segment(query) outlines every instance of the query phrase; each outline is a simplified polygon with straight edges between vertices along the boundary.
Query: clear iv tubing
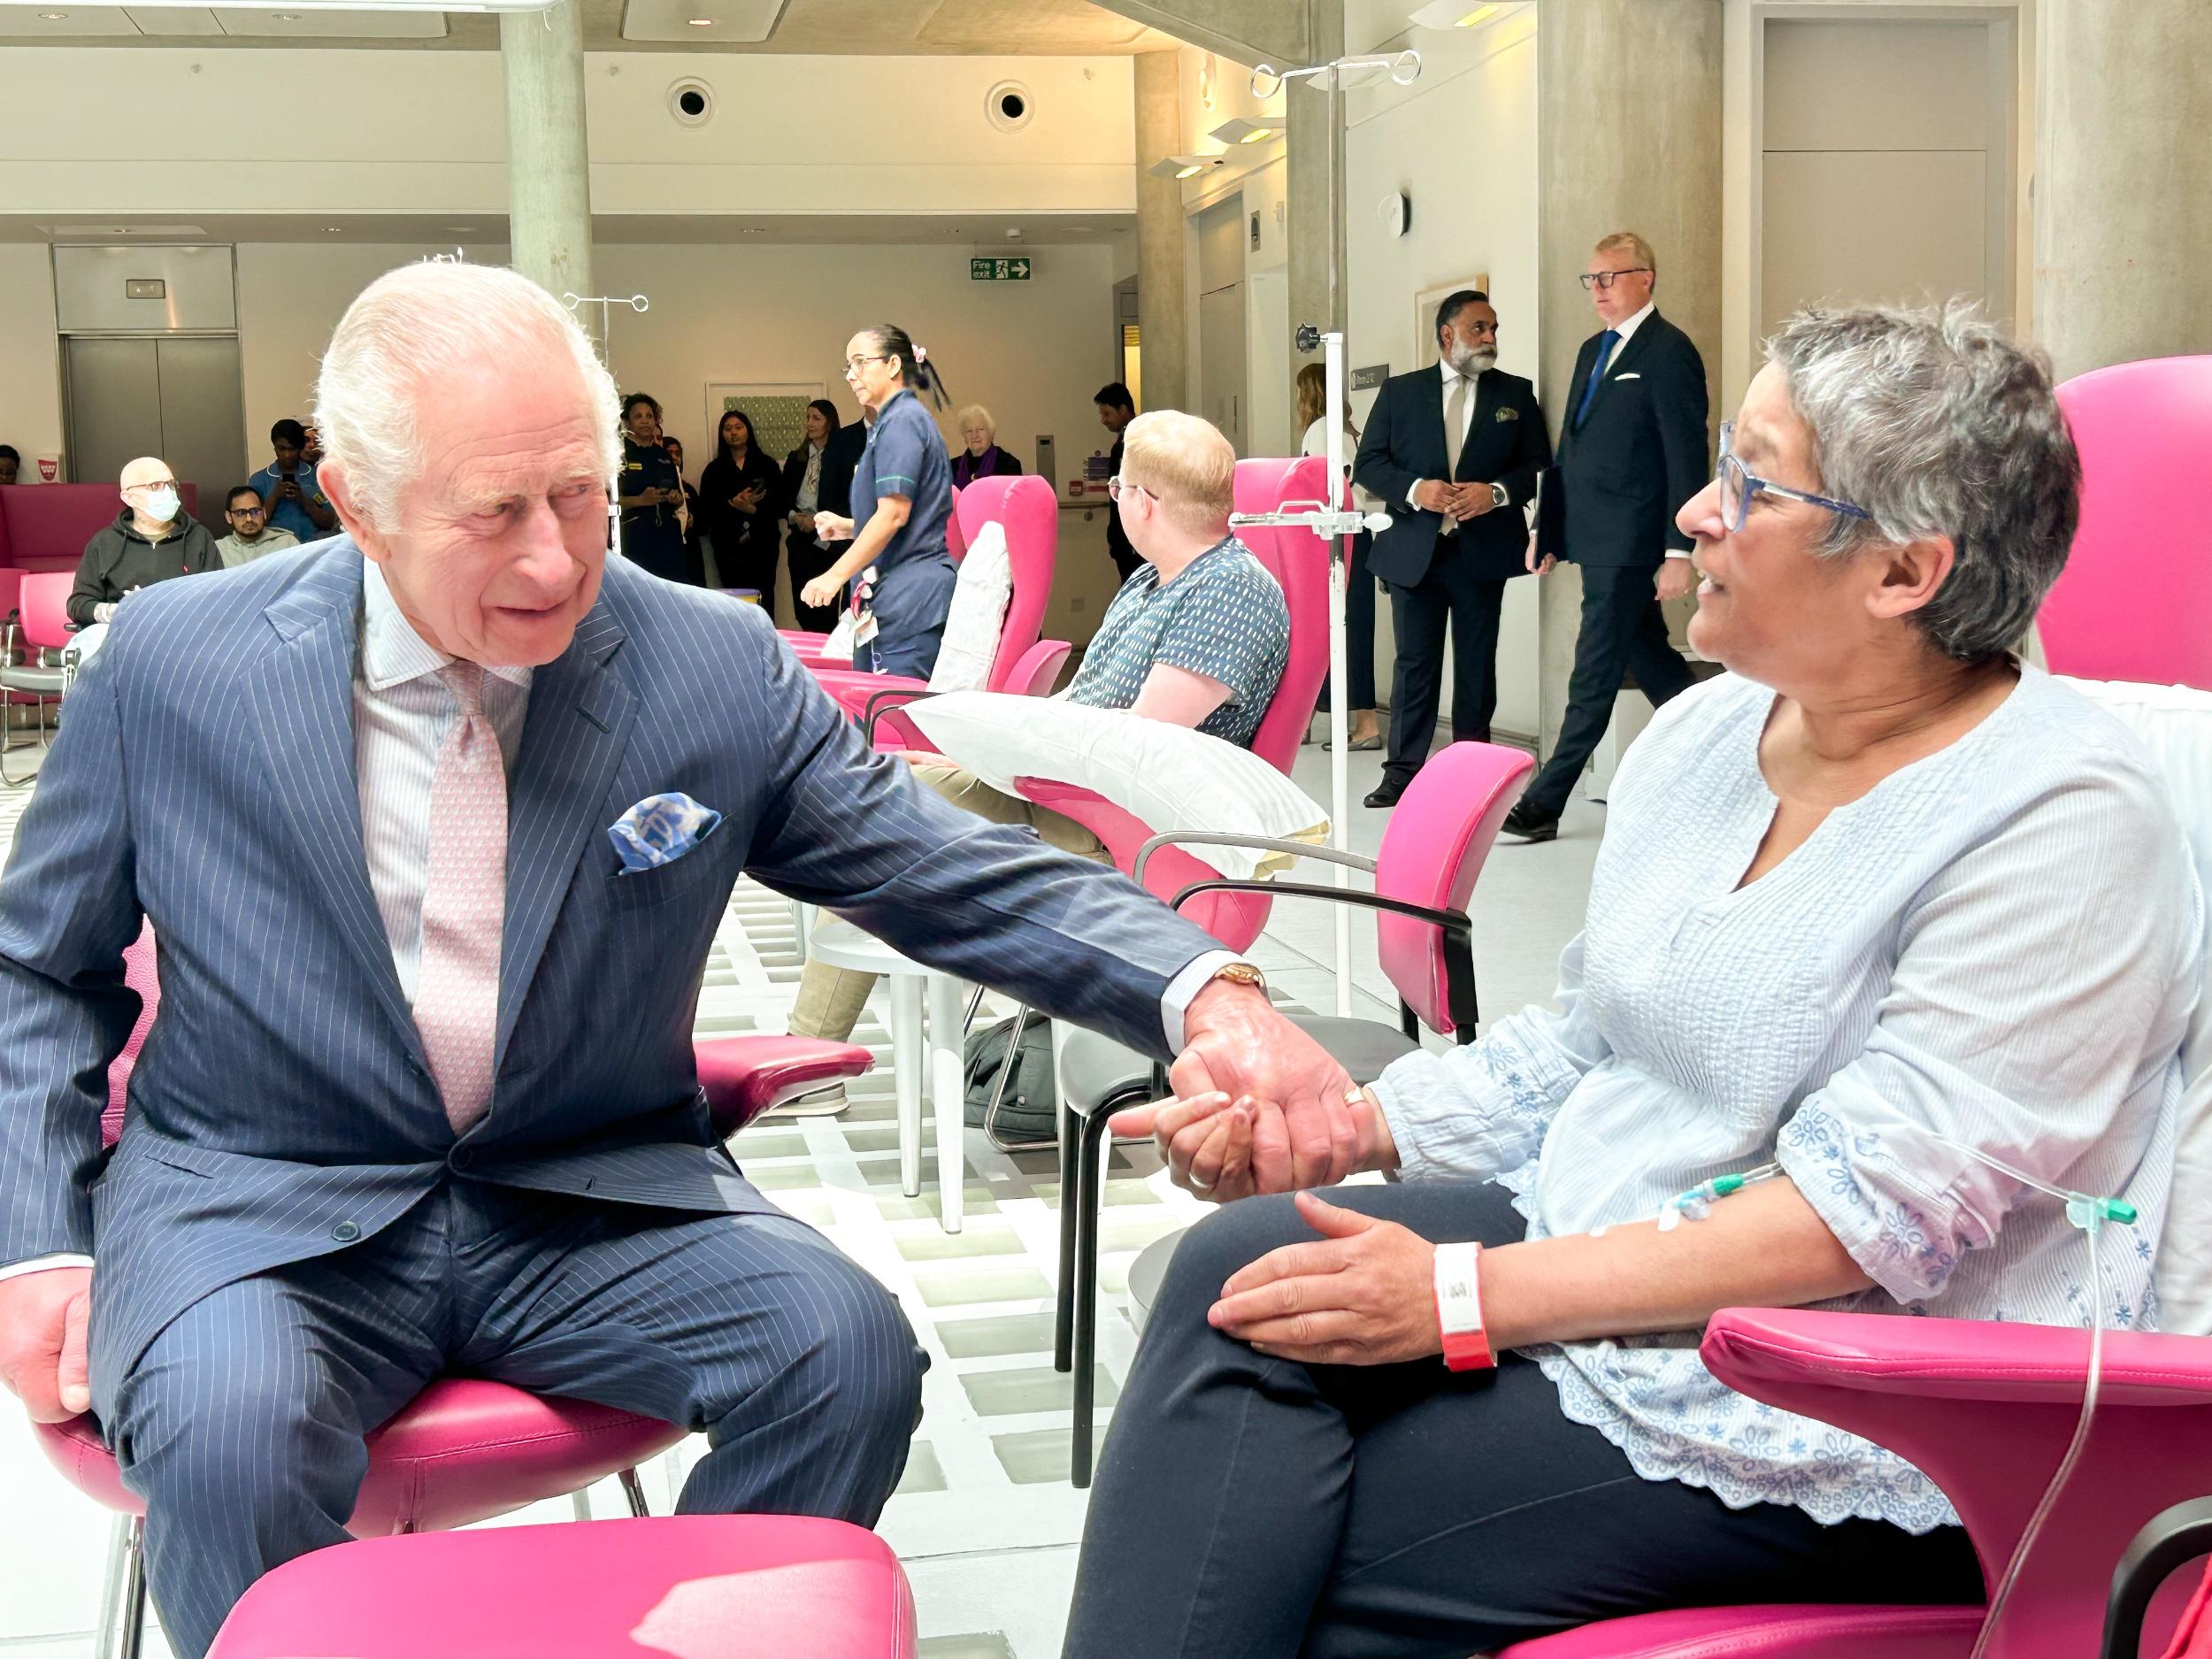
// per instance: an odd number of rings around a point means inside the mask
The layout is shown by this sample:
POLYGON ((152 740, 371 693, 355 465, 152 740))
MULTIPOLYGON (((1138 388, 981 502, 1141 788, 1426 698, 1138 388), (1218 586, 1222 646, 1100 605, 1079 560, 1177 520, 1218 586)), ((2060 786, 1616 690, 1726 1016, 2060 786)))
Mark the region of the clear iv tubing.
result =
MULTIPOLYGON (((2088 1439, 2100 1394, 2104 1332, 2101 1265, 2097 1247, 2102 1224, 2108 1219, 2131 1223, 2136 1210, 2123 1201, 2093 1197, 2055 1187, 2028 1175, 1981 1150, 1924 1128, 1922 1133, 2032 1189, 2062 1201, 2069 1221, 2082 1229, 2090 1254, 2090 1353, 2080 1416, 2067 1450, 2029 1519, 1993 1593, 1969 1659, 1986 1659, 1993 1637, 2034 1545, 2076 1470, 2088 1439)), ((1659 1221, 1662 1231, 1669 1230, 1681 1219, 1702 1220, 1712 1202, 1782 1171, 1778 1164, 1767 1164, 1740 1174, 1717 1178, 1677 1196, 1662 1207, 1659 1221)))

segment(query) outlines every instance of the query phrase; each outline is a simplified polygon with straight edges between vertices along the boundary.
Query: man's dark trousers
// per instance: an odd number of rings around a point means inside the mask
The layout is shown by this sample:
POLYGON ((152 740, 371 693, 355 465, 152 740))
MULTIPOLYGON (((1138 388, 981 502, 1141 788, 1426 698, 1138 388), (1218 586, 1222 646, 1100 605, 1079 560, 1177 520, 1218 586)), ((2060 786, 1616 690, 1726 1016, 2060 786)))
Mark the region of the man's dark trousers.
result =
POLYGON ((1522 798, 1523 812, 1540 821, 1559 818, 1574 785, 1609 724, 1617 696, 1627 674, 1656 708, 1694 684, 1694 674, 1671 644, 1663 611, 1655 597, 1655 571, 1653 567, 1584 566, 1580 623, 1565 719, 1554 752, 1522 798))

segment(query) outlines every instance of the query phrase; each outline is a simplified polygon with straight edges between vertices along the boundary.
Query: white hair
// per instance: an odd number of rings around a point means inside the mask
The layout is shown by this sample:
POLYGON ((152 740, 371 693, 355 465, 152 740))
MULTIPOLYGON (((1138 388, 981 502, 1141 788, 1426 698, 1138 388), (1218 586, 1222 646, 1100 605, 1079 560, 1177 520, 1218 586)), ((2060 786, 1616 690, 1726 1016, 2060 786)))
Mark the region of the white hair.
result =
POLYGON ((620 460, 618 389, 573 316, 538 284, 509 269, 449 261, 426 261, 401 267, 375 280, 356 298, 342 319, 323 358, 316 392, 315 418, 326 455, 342 472, 351 505, 371 528, 389 529, 398 525, 401 490, 426 469, 416 419, 419 400, 462 368, 490 362, 528 360, 551 349, 568 352, 586 385, 603 473, 611 488, 620 460))

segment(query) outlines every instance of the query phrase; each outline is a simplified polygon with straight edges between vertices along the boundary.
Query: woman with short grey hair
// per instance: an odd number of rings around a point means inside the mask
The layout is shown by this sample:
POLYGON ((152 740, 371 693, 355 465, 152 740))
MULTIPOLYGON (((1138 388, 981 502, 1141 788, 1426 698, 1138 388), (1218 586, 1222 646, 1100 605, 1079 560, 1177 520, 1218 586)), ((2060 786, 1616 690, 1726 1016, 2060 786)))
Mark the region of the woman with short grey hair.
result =
POLYGON ((1816 1580, 1824 1600, 1976 1601, 1984 1584, 1948 1502, 1924 1476, 1873 1444, 1734 1394, 1701 1364, 1701 1327, 1724 1306, 1800 1307, 2080 1325, 2093 1280, 2062 1203, 2017 1179, 2125 1200, 2135 1215, 2101 1252, 2106 1324, 2154 1325, 2151 1260, 2166 1217, 2183 1031, 2199 980, 2203 902, 2161 787, 2124 728, 2011 652, 2065 561, 2080 472, 2043 359, 1960 308, 1805 311, 1784 325, 1723 440, 1716 480, 1678 512, 1701 578, 1690 642, 1728 671, 1662 709, 1617 776, 1582 931, 1563 955, 1556 1009, 1530 1008, 1460 1049, 1406 1056, 1342 1109, 1350 1163, 1399 1181, 1289 1198, 1286 1123, 1268 1103, 1202 1095, 1128 1114, 1120 1129, 1156 1135, 1179 1182, 1228 1204, 1182 1240, 1160 1293, 1098 1467, 1067 1654, 1464 1655, 1601 1618, 1676 1607, 1788 1601, 1816 1580))

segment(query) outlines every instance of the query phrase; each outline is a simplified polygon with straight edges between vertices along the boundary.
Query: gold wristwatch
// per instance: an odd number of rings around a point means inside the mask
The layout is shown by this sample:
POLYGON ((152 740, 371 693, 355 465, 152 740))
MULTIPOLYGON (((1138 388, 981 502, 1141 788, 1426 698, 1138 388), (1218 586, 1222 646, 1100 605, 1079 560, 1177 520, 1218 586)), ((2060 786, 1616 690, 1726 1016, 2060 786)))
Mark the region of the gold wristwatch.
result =
POLYGON ((1210 980, 1219 979, 1252 987, 1264 992, 1266 983, 1262 971, 1249 963, 1237 962, 1225 964, 1210 976, 1210 980))

